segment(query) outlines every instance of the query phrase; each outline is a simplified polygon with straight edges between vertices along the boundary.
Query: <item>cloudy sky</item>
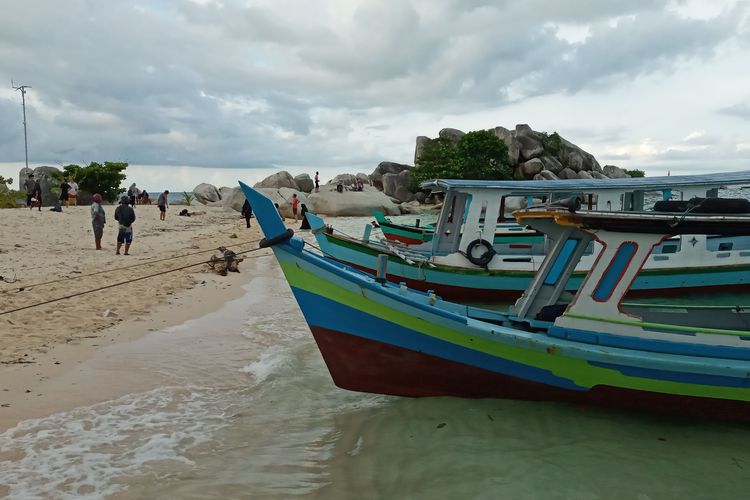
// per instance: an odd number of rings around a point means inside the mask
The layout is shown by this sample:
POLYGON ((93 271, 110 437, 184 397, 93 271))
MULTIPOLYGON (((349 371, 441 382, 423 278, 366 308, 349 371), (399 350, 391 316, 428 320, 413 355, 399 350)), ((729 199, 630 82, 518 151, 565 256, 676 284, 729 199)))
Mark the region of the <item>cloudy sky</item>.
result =
POLYGON ((12 173, 24 159, 21 95, 11 89, 11 81, 31 86, 26 97, 30 163, 47 164, 115 160, 142 166, 142 175, 174 176, 174 183, 188 184, 201 176, 200 170, 183 167, 258 168, 369 172, 382 160, 412 163, 416 135, 436 136, 443 126, 471 130, 528 123, 536 130, 555 131, 594 154, 601 163, 644 169, 650 174, 750 169, 750 5, 745 1, 543 0, 172 0, 113 1, 79 0, 0 0, 0 124, 0 161, 12 173))

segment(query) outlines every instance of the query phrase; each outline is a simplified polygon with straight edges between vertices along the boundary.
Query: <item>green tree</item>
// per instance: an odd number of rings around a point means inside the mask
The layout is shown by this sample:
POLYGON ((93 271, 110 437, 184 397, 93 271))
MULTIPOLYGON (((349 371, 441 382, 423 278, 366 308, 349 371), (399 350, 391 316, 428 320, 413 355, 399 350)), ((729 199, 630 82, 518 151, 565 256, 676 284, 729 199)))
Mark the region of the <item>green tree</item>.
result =
POLYGON ((470 132, 461 137, 455 147, 449 140, 440 138, 429 140, 425 145, 412 173, 413 180, 415 187, 424 181, 437 178, 452 179, 499 180, 512 178, 512 170, 509 159, 507 145, 491 131, 482 130, 470 132))
POLYGON ((19 201, 23 201, 25 193, 16 190, 8 189, 6 185, 10 185, 13 183, 13 179, 0 176, 0 208, 17 208, 19 201))
POLYGON ((542 145, 546 154, 550 156, 557 157, 559 153, 562 146, 562 139, 558 133, 554 131, 552 134, 548 134, 545 132, 541 132, 541 139, 542 145))
POLYGON ((123 191, 120 186, 127 176, 123 173, 129 164, 125 162, 105 162, 102 164, 93 161, 87 166, 83 167, 73 164, 64 166, 63 170, 66 177, 74 179, 78 182, 79 188, 90 193, 99 193, 103 199, 112 202, 117 200, 119 194, 123 191))
POLYGON ((637 169, 627 170, 626 168, 625 172, 631 176, 629 177, 636 178, 645 177, 645 172, 641 170, 637 169))

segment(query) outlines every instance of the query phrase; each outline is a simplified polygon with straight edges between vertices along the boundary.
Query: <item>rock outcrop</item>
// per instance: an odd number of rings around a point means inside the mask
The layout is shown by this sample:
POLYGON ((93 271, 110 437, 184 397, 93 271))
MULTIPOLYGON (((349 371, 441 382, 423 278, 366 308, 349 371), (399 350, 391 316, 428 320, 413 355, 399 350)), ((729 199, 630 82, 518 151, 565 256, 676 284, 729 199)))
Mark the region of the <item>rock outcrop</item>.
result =
POLYGON ((609 178, 627 178, 631 176, 623 169, 613 165, 604 165, 602 173, 609 178))
POLYGON ((383 191, 387 196, 395 198, 399 200, 399 202, 409 202, 414 199, 414 195, 410 190, 412 181, 411 172, 408 170, 404 170, 398 174, 392 173, 387 173, 382 176, 383 191))
MULTIPOLYGON (((46 166, 41 166, 33 169, 24 167, 19 171, 19 190, 26 194, 25 183, 30 173, 34 174, 35 178, 40 184, 42 192, 42 206, 53 206, 58 199, 59 201, 62 171, 56 167, 46 166)), ((81 204, 80 195, 77 203, 81 204)))
POLYGON ((410 170, 413 166, 386 161, 385 161, 378 164, 373 173, 369 176, 373 186, 380 190, 384 189, 382 178, 384 174, 398 174, 406 170, 410 170))
POLYGON ((299 190, 303 192, 308 193, 312 192, 314 188, 314 182, 310 175, 306 173, 297 175, 293 178, 299 190))
POLYGON ((257 188, 274 188, 276 189, 284 187, 290 188, 295 190, 299 190, 299 187, 296 183, 294 178, 286 171, 281 171, 267 177, 253 186, 257 188))
POLYGON ((193 189, 193 193, 197 201, 205 205, 205 204, 213 202, 217 202, 221 200, 221 194, 218 189, 214 186, 210 184, 206 183, 200 183, 193 189))
POLYGON ((384 193, 367 185, 362 192, 345 190, 341 193, 337 192, 334 185, 326 185, 320 187, 320 192, 310 194, 307 198, 308 202, 307 207, 317 214, 332 216, 370 216, 373 210, 378 210, 388 215, 397 215, 401 213, 397 205, 384 193))
MULTIPOLYGON (((550 172, 557 177, 566 179, 616 177, 628 176, 625 171, 616 167, 609 167, 610 174, 601 167, 593 155, 555 133, 550 134, 535 131, 527 124, 517 124, 513 130, 500 126, 490 130, 507 145, 509 161, 513 169, 513 179, 536 179, 544 171, 550 172)), ((451 144, 455 144, 465 135, 461 130, 446 128, 439 131, 439 137, 448 140, 451 144)), ((415 150, 415 165, 424 149, 424 144, 431 139, 424 136, 418 136, 415 150)), ((545 173, 541 178, 548 178, 545 173)))
POLYGON ((357 176, 350 174, 338 174, 326 184, 335 186, 339 184, 346 186, 351 186, 357 184, 357 176))

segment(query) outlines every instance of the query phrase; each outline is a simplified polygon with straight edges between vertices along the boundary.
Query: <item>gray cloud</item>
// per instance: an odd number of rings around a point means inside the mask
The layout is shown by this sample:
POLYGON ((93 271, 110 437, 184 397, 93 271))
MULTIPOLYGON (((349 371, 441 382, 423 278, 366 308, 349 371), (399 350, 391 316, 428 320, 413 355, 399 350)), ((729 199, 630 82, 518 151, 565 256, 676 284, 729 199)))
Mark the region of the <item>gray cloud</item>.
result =
MULTIPOLYGON (((680 60, 710 60, 716 47, 736 34, 735 15, 729 12, 711 20, 693 20, 663 9, 662 1, 625 2, 588 0, 571 3, 536 0, 526 2, 452 1, 357 2, 350 11, 339 11, 331 5, 280 1, 251 7, 235 1, 202 5, 185 0, 180 2, 108 3, 73 0, 64 3, 33 0, 14 5, 13 15, 0 18, 0 80, 13 78, 34 87, 29 96, 30 152, 40 161, 81 161, 123 159, 136 163, 265 166, 272 164, 375 164, 382 159, 381 146, 354 138, 355 127, 374 135, 398 128, 401 117, 410 113, 440 116, 481 111, 531 96, 578 92, 594 88, 603 92, 639 75, 669 73, 680 60), (557 36, 555 25, 588 26, 590 37, 574 45, 557 36)), ((19 126, 0 129, 0 160, 21 160, 19 126)), ((15 98, 0 98, 0 119, 7 124, 20 123, 20 105, 15 98)), ((617 141, 628 132, 613 125, 595 133, 594 127, 579 127, 598 141, 617 141)), ((426 130, 404 130, 404 143, 426 130)), ((575 123, 564 135, 577 142, 575 123)))
POLYGON ((750 121, 750 103, 745 102, 741 102, 728 107, 723 108, 718 110, 718 113, 750 121))

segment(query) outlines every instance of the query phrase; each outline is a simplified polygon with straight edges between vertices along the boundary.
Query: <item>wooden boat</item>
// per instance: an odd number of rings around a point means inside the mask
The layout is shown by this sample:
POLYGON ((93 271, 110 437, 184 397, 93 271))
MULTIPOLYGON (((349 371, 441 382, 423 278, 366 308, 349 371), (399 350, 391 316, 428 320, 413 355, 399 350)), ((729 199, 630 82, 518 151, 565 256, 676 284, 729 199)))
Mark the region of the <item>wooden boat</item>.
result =
POLYGON ((565 401, 706 418, 750 420, 750 335, 748 311, 742 307, 707 312, 698 308, 629 306, 621 301, 651 252, 662 240, 680 234, 712 233, 733 236, 750 236, 750 218, 739 216, 685 216, 678 219, 669 214, 572 213, 561 209, 526 210, 516 214, 519 222, 547 233, 555 242, 528 289, 507 314, 449 302, 435 295, 408 289, 355 270, 306 249, 304 242, 284 226, 271 201, 241 182, 265 236, 261 246, 272 248, 319 348, 336 386, 350 390, 415 397, 428 396, 487 397, 565 401), (605 247, 571 303, 560 303, 563 287, 591 240, 600 239, 605 247))
MULTIPOLYGON (((435 224, 429 224, 425 226, 395 223, 381 212, 376 210, 372 212, 375 219, 373 226, 379 228, 387 240, 411 246, 415 250, 429 252, 432 248, 428 244, 433 240, 435 229, 435 224)), ((496 224, 496 228, 493 243, 497 245, 507 244, 514 248, 529 248, 536 243, 542 243, 544 238, 539 232, 527 229, 514 222, 501 222, 496 224)))
POLYGON ((372 212, 375 219, 376 227, 380 228, 385 238, 389 240, 403 243, 409 245, 420 245, 424 243, 432 241, 434 234, 434 224, 430 224, 425 226, 407 224, 401 224, 395 223, 382 212, 375 210, 372 212))
MULTIPOLYGON (((377 255, 385 253, 389 257, 388 279, 424 291, 432 290, 448 299, 481 301, 498 299, 513 300, 527 287, 549 248, 550 242, 538 236, 536 240, 516 241, 497 239, 497 229, 485 226, 483 221, 505 213, 504 206, 508 198, 523 196, 533 198, 546 197, 554 202, 561 196, 573 195, 584 200, 584 209, 626 211, 643 208, 645 191, 659 191, 664 199, 670 199, 678 190, 686 199, 716 195, 720 186, 750 182, 750 172, 693 176, 655 177, 647 180, 639 179, 552 181, 433 181, 422 186, 435 185, 446 192, 445 203, 438 219, 433 241, 419 246, 401 246, 394 242, 378 242, 367 238, 359 239, 321 230, 326 224, 312 213, 307 216, 319 245, 327 256, 367 272, 375 272, 377 255)), ((703 234, 699 235, 679 235, 664 241, 654 250, 631 288, 631 295, 647 295, 683 294, 712 290, 750 290, 750 238, 703 234)), ((576 291, 601 249, 600 243, 592 242, 565 286, 568 291, 576 291)), ((522 231, 521 225, 502 220, 522 231)))

